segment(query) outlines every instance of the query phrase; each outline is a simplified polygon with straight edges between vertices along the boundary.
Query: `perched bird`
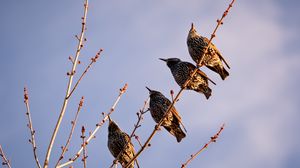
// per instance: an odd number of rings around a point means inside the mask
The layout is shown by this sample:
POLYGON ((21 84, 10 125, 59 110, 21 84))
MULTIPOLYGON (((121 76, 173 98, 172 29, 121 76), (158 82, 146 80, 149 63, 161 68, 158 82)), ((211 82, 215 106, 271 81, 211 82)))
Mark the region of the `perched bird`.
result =
MULTIPOLYGON (((172 102, 168 99, 161 93, 157 91, 149 89, 150 88, 146 87, 149 91, 150 97, 150 112, 152 117, 157 124, 161 119, 162 119, 171 103, 172 102)), ((177 141, 178 142, 179 142, 186 136, 180 126, 181 120, 181 118, 178 112, 175 108, 174 106, 173 106, 162 124, 163 127, 171 134, 176 137, 177 141)), ((183 124, 182 125, 184 128, 183 124)))
MULTIPOLYGON (((230 70, 229 66, 223 57, 220 52, 213 43, 210 43, 207 54, 205 54, 201 67, 203 64, 207 67, 213 71, 219 74, 223 80, 229 75, 228 71, 223 67, 222 60, 230 70)), ((204 53, 209 41, 209 39, 198 34, 193 24, 193 22, 187 38, 187 44, 189 53, 193 60, 197 63, 199 63, 199 61, 204 53)))
MULTIPOLYGON (((135 155, 135 151, 132 143, 131 143, 129 135, 124 132, 120 129, 116 123, 109 118, 108 133, 108 143, 107 143, 109 150, 114 157, 117 158, 117 157, 121 151, 123 151, 118 160, 123 166, 127 164, 134 156, 135 155)), ((134 162, 132 162, 132 164, 128 167, 130 168, 134 168, 134 162)))
MULTIPOLYGON (((191 74, 194 70, 197 67, 192 64, 188 62, 184 62, 177 58, 172 58, 164 59, 160 58, 160 60, 162 60, 166 62, 168 67, 169 67, 174 78, 177 83, 180 87, 183 87, 184 83, 190 78, 191 74)), ((212 90, 210 89, 208 84, 208 80, 215 84, 205 73, 198 69, 197 72, 189 83, 186 87, 186 89, 191 90, 193 90, 200 93, 203 93, 208 100, 211 95, 212 90)))

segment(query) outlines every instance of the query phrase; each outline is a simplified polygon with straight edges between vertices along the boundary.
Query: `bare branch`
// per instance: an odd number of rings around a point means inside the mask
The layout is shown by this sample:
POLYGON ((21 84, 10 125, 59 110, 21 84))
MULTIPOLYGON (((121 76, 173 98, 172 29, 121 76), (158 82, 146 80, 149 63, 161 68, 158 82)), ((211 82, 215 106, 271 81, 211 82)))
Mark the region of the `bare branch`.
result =
POLYGON ((235 1, 236 0, 232 0, 228 7, 223 14, 221 18, 217 20, 217 25, 214 30, 209 41, 207 46, 205 50, 206 51, 202 53, 204 54, 199 58, 201 58, 197 64, 196 68, 194 70, 191 74, 188 80, 186 81, 181 89, 175 97, 171 104, 166 111, 166 112, 164 116, 160 121, 160 122, 155 125, 154 129, 144 144, 141 148, 136 154, 127 164, 124 168, 128 168, 131 163, 148 147, 151 140, 159 129, 159 128, 162 124, 164 120, 167 116, 171 109, 177 101, 182 93, 183 91, 187 86, 195 75, 198 69, 202 63, 203 61, 204 56, 208 51, 208 47, 211 43, 212 39, 216 36, 216 32, 219 27, 219 26, 223 24, 223 20, 227 15, 232 6, 235 1))
MULTIPOLYGON (((107 114, 105 116, 100 122, 96 124, 96 127, 92 133, 90 134, 85 143, 85 145, 88 145, 90 141, 94 138, 96 133, 100 128, 108 119, 109 116, 114 112, 115 108, 119 101, 121 97, 126 91, 128 87, 128 84, 125 84, 123 88, 120 89, 119 94, 117 98, 107 114)), ((57 168, 61 168, 71 164, 78 159, 78 158, 83 150, 83 148, 82 146, 76 154, 75 154, 74 158, 72 158, 67 162, 57 166, 57 168)))
POLYGON ((135 135, 136 130, 140 127, 141 127, 141 124, 140 124, 143 119, 143 116, 149 109, 146 110, 146 107, 149 101, 149 98, 146 99, 148 100, 144 101, 144 104, 142 108, 137 114, 136 112, 138 119, 136 124, 134 124, 134 128, 130 135, 130 139, 131 138, 135 135))
POLYGON ((85 0, 84 7, 84 15, 82 18, 82 26, 80 36, 78 42, 77 48, 73 65, 69 76, 69 80, 67 88, 66 93, 62 107, 59 117, 53 132, 52 135, 46 154, 45 160, 44 163, 44 168, 48 168, 49 161, 50 159, 51 153, 53 146, 55 140, 63 118, 68 104, 69 96, 73 81, 73 79, 77 65, 79 56, 82 48, 83 46, 83 41, 86 28, 86 21, 88 9, 88 0, 85 0))
POLYGON ((174 100, 174 91, 172 90, 170 90, 170 94, 172 99, 173 102, 174 100))
POLYGON ((138 136, 134 134, 134 137, 138 142, 140 146, 141 148, 142 146, 142 144, 140 140, 139 136, 138 136))
POLYGON ((33 128, 31 116, 29 104, 29 97, 28 92, 26 87, 24 87, 24 102, 26 106, 27 111, 26 114, 28 121, 27 127, 29 128, 31 136, 31 140, 30 138, 29 141, 32 145, 33 150, 34 158, 36 162, 37 167, 40 168, 41 168, 41 167, 37 154, 36 149, 37 151, 37 148, 35 140, 35 130, 33 128))
POLYGON ((68 151, 68 147, 72 138, 73 132, 74 132, 78 117, 80 111, 83 105, 84 101, 84 97, 82 97, 78 105, 77 111, 75 116, 74 121, 73 119, 71 123, 72 125, 71 130, 70 132, 67 140, 65 146, 62 146, 62 152, 59 158, 59 159, 56 164, 55 167, 57 167, 57 166, 64 157, 65 152, 68 151))
POLYGON ((70 96, 71 98, 71 96, 75 90, 82 79, 88 71, 89 70, 93 63, 95 63, 100 56, 101 52, 104 50, 102 49, 100 49, 96 55, 95 57, 91 58, 91 61, 84 71, 81 75, 80 77, 75 84, 70 93, 67 97, 67 100, 70 96))
POLYGON ((2 159, 3 160, 2 165, 5 165, 9 168, 11 168, 10 161, 7 159, 5 154, 3 150, 1 144, 0 147, 0 155, 2 159))
POLYGON ((85 133, 85 129, 83 125, 81 130, 82 136, 81 134, 82 141, 83 153, 82 160, 84 167, 84 168, 88 167, 86 165, 87 154, 86 153, 86 147, 85 136, 86 138, 85 133))
POLYGON ((218 132, 213 136, 211 138, 209 142, 204 145, 201 149, 194 154, 191 155, 190 159, 189 159, 184 163, 182 164, 181 168, 186 168, 187 165, 194 159, 203 151, 207 148, 208 148, 208 147, 212 142, 216 142, 217 139, 222 131, 224 130, 225 124, 223 124, 220 128, 218 132))

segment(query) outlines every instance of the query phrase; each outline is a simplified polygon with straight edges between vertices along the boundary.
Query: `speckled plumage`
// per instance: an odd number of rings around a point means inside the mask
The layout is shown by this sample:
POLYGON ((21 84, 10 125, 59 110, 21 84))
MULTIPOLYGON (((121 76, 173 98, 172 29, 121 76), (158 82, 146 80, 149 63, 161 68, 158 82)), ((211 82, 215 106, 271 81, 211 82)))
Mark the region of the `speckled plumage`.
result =
MULTIPOLYGON (((162 119, 171 103, 172 102, 168 99, 161 93, 157 91, 146 88, 149 90, 150 98, 150 104, 149 102, 151 116, 157 124, 161 119, 162 119)), ((162 124, 163 127, 171 134, 176 137, 177 142, 179 142, 186 136, 180 126, 180 123, 182 123, 181 118, 178 112, 174 106, 173 106, 162 124)))
MULTIPOLYGON (((124 151, 119 158, 119 162, 123 165, 125 165, 134 157, 135 153, 135 151, 133 145, 130 141, 130 139, 129 135, 122 131, 115 122, 110 120, 109 122, 108 131, 108 143, 107 143, 109 150, 114 157, 116 158, 123 149, 124 147, 125 149, 124 151), (127 146, 125 147, 128 141, 129 142, 127 146)), ((130 168, 134 168, 134 162, 132 162, 132 164, 128 167, 130 168)))
MULTIPOLYGON (((229 66, 223 57, 220 52, 213 43, 211 43, 207 53, 204 57, 203 59, 202 66, 203 64, 207 67, 213 71, 219 74, 223 80, 229 75, 228 71, 223 67, 222 61, 225 63, 228 68, 230 68, 229 66)), ((208 45, 209 39, 198 34, 193 24, 192 25, 187 38, 187 44, 189 53, 193 60, 194 60, 197 64, 205 50, 205 47, 208 45)))
MULTIPOLYGON (((174 78, 177 83, 182 88, 187 79, 188 80, 191 74, 194 70, 196 67, 192 64, 188 62, 184 62, 177 58, 171 58, 167 59, 160 59, 166 62, 168 67, 169 67, 174 78)), ((191 90, 193 90, 200 93, 203 93, 208 100, 211 95, 212 90, 209 87, 208 80, 215 84, 212 80, 208 78, 208 77, 205 73, 198 69, 197 72, 187 86, 186 89, 191 90)))

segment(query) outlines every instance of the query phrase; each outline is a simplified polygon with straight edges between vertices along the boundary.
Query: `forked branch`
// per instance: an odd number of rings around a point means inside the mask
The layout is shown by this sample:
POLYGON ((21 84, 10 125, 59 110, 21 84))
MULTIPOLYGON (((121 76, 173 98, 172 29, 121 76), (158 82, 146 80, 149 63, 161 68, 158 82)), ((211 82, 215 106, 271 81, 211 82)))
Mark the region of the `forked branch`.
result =
POLYGON ((65 146, 62 146, 62 151, 60 156, 55 166, 56 168, 60 162, 64 157, 64 155, 68 150, 69 145, 72 138, 73 132, 74 132, 78 117, 79 113, 80 112, 84 102, 84 97, 82 97, 78 105, 77 111, 75 116, 74 120, 71 121, 72 126, 67 140, 65 146))
MULTIPOLYGON (((115 111, 116 106, 118 103, 122 95, 126 92, 128 86, 126 83, 123 88, 120 89, 119 94, 117 98, 112 106, 109 111, 100 122, 96 124, 96 128, 94 130, 89 136, 85 142, 85 145, 88 145, 91 140, 95 137, 95 135, 97 132, 101 127, 108 119, 111 114, 115 111)), ((67 162, 57 166, 57 168, 61 168, 71 164, 76 161, 79 157, 80 155, 83 150, 83 145, 75 155, 74 158, 72 158, 67 162)))
POLYGON ((73 81, 73 79, 77 65, 79 56, 83 45, 84 36, 86 28, 86 23, 88 8, 88 0, 85 0, 84 7, 84 15, 82 18, 82 24, 80 36, 78 42, 75 58, 73 61, 73 65, 69 74, 69 79, 67 88, 63 104, 55 127, 47 150, 45 159, 44 164, 44 168, 48 168, 50 158, 53 145, 55 140, 63 118, 67 107, 70 96, 69 96, 71 89, 73 81))
POLYGON ((71 96, 77 87, 80 82, 91 67, 97 60, 100 56, 100 55, 103 50, 104 49, 100 49, 96 55, 92 58, 91 57, 91 62, 89 64, 83 72, 80 77, 75 84, 70 93, 67 97, 67 98, 71 97, 71 96))

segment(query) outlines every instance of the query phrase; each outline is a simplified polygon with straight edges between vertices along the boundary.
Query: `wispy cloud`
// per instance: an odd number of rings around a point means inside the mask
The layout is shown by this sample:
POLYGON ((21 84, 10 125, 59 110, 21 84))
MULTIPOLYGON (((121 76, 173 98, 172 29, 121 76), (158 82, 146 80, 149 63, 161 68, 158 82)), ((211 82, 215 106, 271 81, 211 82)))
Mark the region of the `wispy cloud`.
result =
MULTIPOLYGON (((177 167, 193 152, 202 146, 224 121, 227 125, 217 144, 213 145, 190 165, 193 167, 238 167, 253 168, 268 167, 279 168, 284 167, 298 148, 300 136, 296 129, 299 125, 299 103, 298 89, 300 66, 299 50, 296 45, 288 45, 292 41, 298 40, 298 29, 291 27, 287 30, 286 22, 282 21, 289 9, 271 0, 265 1, 238 1, 220 29, 214 42, 220 49, 231 66, 229 78, 223 81, 215 73, 203 68, 206 73, 217 82, 217 86, 212 86, 213 96, 207 102, 203 95, 187 90, 176 105, 188 129, 187 138, 179 144, 164 130, 160 131, 153 140, 153 145, 142 154, 140 160, 142 167, 177 167)), ((75 96, 86 95, 86 106, 83 111, 79 124, 88 122, 87 129, 92 129, 102 111, 108 109, 118 90, 125 81, 129 83, 128 91, 112 116, 125 131, 129 132, 136 118, 135 114, 148 94, 145 85, 161 91, 169 97, 169 89, 180 90, 165 63, 158 60, 158 58, 177 57, 192 62, 188 54, 185 40, 191 23, 194 22, 199 32, 208 37, 216 21, 228 4, 218 1, 160 1, 142 2, 135 0, 133 1, 105 2, 97 1, 91 2, 87 33, 88 41, 81 60, 84 64, 100 47, 104 48, 103 55, 81 84, 75 96)), ((79 30, 81 11, 81 4, 70 6, 64 3, 58 7, 52 2, 48 2, 49 10, 42 8, 47 4, 36 4, 31 14, 31 5, 18 6, 15 14, 4 9, 8 14, 5 20, 4 38, 0 43, 4 47, 0 69, 2 78, 0 84, 2 104, 0 130, 3 134, 0 139, 7 147, 7 155, 13 157, 15 167, 29 167, 34 163, 28 149, 25 153, 26 137, 25 117, 20 114, 24 108, 22 102, 22 86, 27 83, 32 96, 32 112, 34 124, 37 130, 37 139, 42 157, 49 138, 49 133, 56 119, 66 81, 65 74, 69 65, 66 58, 72 54, 76 41, 72 36, 79 30), (22 149, 21 153, 15 153, 16 149, 22 149), (29 16, 34 16, 34 19, 25 20, 29 16), (7 125, 12 129, 7 134, 7 125), (12 25, 11 32, 7 26, 12 25), (41 15, 36 14, 43 9, 41 15), (10 141, 10 137, 14 137, 14 141, 10 141), (24 27, 19 28, 21 22, 24 27)), ((106 147, 107 133, 105 125, 93 143, 89 144, 89 163, 91 167, 107 167, 113 159, 106 147)), ((147 113, 143 126, 138 133, 143 141, 153 128, 154 122, 147 113)), ((76 108, 77 98, 73 99, 68 114, 76 108)), ((298 160, 293 160, 289 165, 296 165, 298 160)), ((67 129, 61 129, 62 136, 67 129)), ((54 150, 59 150, 60 142, 54 150)), ((58 141, 64 141, 61 137, 58 141)), ((11 3, 7 6, 12 7, 11 3)))

